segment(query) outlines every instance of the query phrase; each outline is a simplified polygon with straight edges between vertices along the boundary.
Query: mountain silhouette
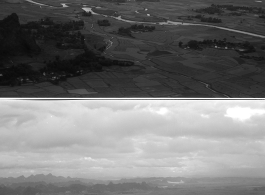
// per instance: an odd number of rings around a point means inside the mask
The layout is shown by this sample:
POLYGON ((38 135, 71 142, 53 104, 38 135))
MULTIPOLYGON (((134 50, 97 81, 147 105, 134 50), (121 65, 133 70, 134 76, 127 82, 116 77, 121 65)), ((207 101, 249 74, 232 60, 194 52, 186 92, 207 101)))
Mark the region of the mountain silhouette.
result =
POLYGON ((0 178, 0 183, 5 184, 20 183, 39 182, 52 183, 63 182, 73 181, 77 180, 70 177, 64 178, 66 177, 59 176, 55 176, 51 174, 46 175, 42 174, 38 174, 36 175, 31 175, 28 177, 20 176, 16 178, 12 177, 4 178, 0 178))
POLYGON ((100 184, 90 185, 82 182, 73 178, 68 178, 54 176, 50 174, 48 175, 39 174, 37 175, 32 175, 28 177, 21 176, 17 178, 1 178, 0 183, 3 183, 3 181, 14 182, 20 181, 23 179, 28 182, 14 183, 10 185, 0 185, 0 194, 7 195, 13 195, 17 194, 22 195, 35 195, 38 193, 45 193, 49 194, 58 193, 66 193, 64 192, 78 193, 85 192, 91 194, 95 194, 107 192, 116 192, 120 194, 126 194, 136 190, 148 190, 155 189, 144 182, 140 183, 120 183, 114 184, 113 182, 109 182, 109 184, 100 184), (67 178, 75 181, 70 181, 63 183, 66 184, 68 185, 57 185, 61 183, 47 183, 43 181, 58 181, 67 180, 67 178), (37 180, 42 180, 42 182, 37 182, 37 180), (31 181, 35 179, 32 183, 31 181))
POLYGON ((40 52, 40 48, 36 43, 35 39, 31 37, 21 29, 21 28, 18 15, 16 13, 12 13, 12 14, 8 16, 2 20, 0 20, 0 56, 4 56, 23 55, 28 54, 28 55, 41 53, 40 52))

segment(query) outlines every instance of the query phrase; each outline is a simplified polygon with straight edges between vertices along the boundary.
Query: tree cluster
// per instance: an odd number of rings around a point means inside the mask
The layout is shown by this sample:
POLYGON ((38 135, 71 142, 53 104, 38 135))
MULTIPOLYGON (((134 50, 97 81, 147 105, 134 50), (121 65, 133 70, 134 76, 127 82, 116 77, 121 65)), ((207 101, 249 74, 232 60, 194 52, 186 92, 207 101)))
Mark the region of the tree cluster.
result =
POLYGON ((43 73, 49 74, 59 72, 64 72, 70 75, 71 73, 74 77, 82 72, 81 70, 92 71, 100 71, 102 70, 102 66, 98 63, 97 59, 94 53, 88 50, 86 52, 77 56, 73 59, 66 60, 62 60, 57 56, 55 61, 51 62, 51 61, 46 64, 46 67, 42 68, 40 71, 43 73))
POLYGON ((231 16, 242 16, 242 13, 238 12, 232 12, 228 14, 231 16))
MULTIPOLYGON (((84 53, 77 56, 73 59, 65 60, 61 60, 60 56, 56 56, 54 61, 45 62, 46 66, 39 71, 33 71, 30 65, 24 64, 20 64, 13 66, 10 68, 3 68, 4 64, 0 62, 0 85, 19 85, 26 82, 40 82, 46 80, 51 81, 55 83, 61 79, 65 79, 69 76, 74 76, 82 74, 85 72, 94 71, 101 71, 103 66, 119 65, 120 66, 129 66, 134 65, 134 62, 126 61, 111 60, 94 53, 88 49, 85 43, 85 37, 79 31, 75 32, 72 31, 78 29, 84 25, 84 21, 74 21, 66 23, 54 23, 50 18, 46 18, 36 22, 30 22, 22 26, 22 32, 27 33, 32 37, 40 39, 48 40, 52 39, 57 41, 56 46, 61 49, 67 49, 71 48, 78 49, 84 49, 84 53)), ((13 26, 19 31, 20 27, 17 16, 16 21, 13 26)), ((0 27, 2 23, 7 26, 6 24, 12 23, 13 19, 8 23, 0 21, 0 27)), ((105 48, 105 44, 98 49, 103 52, 105 48)))
POLYGON ((155 26, 146 26, 142 24, 139 25, 135 24, 134 25, 130 25, 132 26, 126 28, 122 27, 121 26, 118 30, 118 34, 125 36, 128 36, 134 38, 131 33, 132 33, 132 31, 148 32, 151 32, 155 30, 155 26))
POLYGON ((131 33, 131 29, 129 26, 128 28, 120 27, 118 30, 118 34, 122 35, 123 36, 128 36, 132 38, 134 38, 131 33))
POLYGON ((90 186, 88 186, 84 184, 72 184, 65 186, 58 186, 54 184, 38 184, 34 186, 21 186, 14 188, 9 187, 5 186, 0 186, 0 194, 7 195, 36 195, 37 193, 52 194, 64 194, 68 191, 72 194, 78 194, 84 191, 85 191, 89 194, 90 193, 102 193, 107 191, 110 192, 115 192, 119 193, 129 191, 134 189, 143 190, 150 190, 154 189, 154 187, 150 187, 146 182, 138 183, 121 183, 115 184, 111 182, 107 185, 103 184, 97 184, 90 186))
POLYGON ((260 56, 259 57, 255 56, 253 56, 241 55, 240 58, 251 59, 255 60, 256 61, 261 61, 265 60, 265 58, 260 56))
POLYGON ((84 25, 84 21, 73 21, 65 23, 54 23, 51 19, 47 18, 46 19, 42 19, 38 22, 30 22, 22 26, 22 29, 34 38, 37 39, 45 40, 49 40, 51 39, 56 41, 56 47, 60 49, 83 49, 84 41, 84 37, 79 31, 77 32, 73 32, 82 29, 84 25))
POLYGON ((93 52, 86 49, 85 53, 81 54, 77 56, 73 59, 65 60, 61 60, 59 56, 56 56, 56 57, 55 61, 51 62, 51 61, 47 63, 45 67, 40 70, 40 72, 51 80, 56 84, 60 80, 64 80, 68 77, 73 76, 77 76, 82 74, 86 72, 97 71, 95 72, 102 71, 103 66, 119 65, 120 66, 130 66, 134 65, 134 63, 129 61, 123 61, 107 59, 108 58, 96 56, 93 52))
POLYGON ((98 20, 97 22, 99 26, 110 26, 110 22, 107 20, 98 20))
POLYGON ((228 5, 230 4, 226 5, 217 5, 213 4, 210 6, 216 8, 221 9, 225 9, 231 11, 239 11, 241 10, 246 11, 250 13, 258 13, 260 14, 265 13, 265 9, 264 9, 261 7, 256 7, 242 6, 228 5))
MULTIPOLYGON (((246 41, 242 43, 234 43, 226 41, 225 37, 223 40, 215 40, 217 39, 211 40, 205 40, 201 41, 191 40, 186 45, 192 49, 200 49, 208 47, 214 47, 226 49, 233 49, 239 52, 240 53, 247 53, 256 52, 255 47, 248 42, 246 41)), ((179 47, 182 47, 183 42, 179 42, 179 47)))
POLYGON ((139 25, 135 24, 131 26, 130 29, 134 31, 150 32, 154 31, 155 30, 155 26, 146 26, 142 24, 139 25))
POLYGON ((53 25, 54 23, 52 19, 48 17, 45 18, 40 20, 40 24, 43 25, 53 25))
POLYGON ((16 13, 12 13, 12 14, 8 16, 2 20, 0 20, 0 60, 2 60, 9 56, 20 55, 29 55, 38 54, 40 53, 40 49, 38 45, 36 43, 35 39, 29 36, 21 27, 18 16, 16 13))
POLYGON ((92 14, 89 10, 89 12, 84 11, 83 13, 82 11, 82 16, 88 16, 88 17, 92 16, 92 14))
POLYGON ((161 0, 134 0, 137 2, 145 2, 143 1, 152 2, 159 2, 161 0))
POLYGON ((15 66, 13 66, 10 68, 5 68, 0 70, 2 76, 0 78, 0 85, 9 85, 13 86, 15 85, 19 85, 23 83, 32 82, 37 82, 39 81, 40 73, 37 71, 32 70, 32 68, 30 65, 24 64, 19 64, 15 66))
POLYGON ((222 20, 217 18, 211 17, 209 17, 207 18, 201 15, 197 15, 194 17, 201 20, 201 22, 216 23, 222 23, 222 20))
POLYGON ((125 0, 100 0, 102 1, 111 2, 124 3, 127 1, 125 0))
POLYGON ((59 39, 57 39, 56 47, 60 49, 84 49, 85 47, 85 39, 84 35, 81 34, 79 30, 78 32, 70 34, 67 34, 67 36, 64 36, 59 39))
POLYGON ((194 10, 195 12, 200 13, 215 14, 215 13, 220 14, 224 12, 224 11, 217 7, 212 5, 212 6, 204 8, 194 10))

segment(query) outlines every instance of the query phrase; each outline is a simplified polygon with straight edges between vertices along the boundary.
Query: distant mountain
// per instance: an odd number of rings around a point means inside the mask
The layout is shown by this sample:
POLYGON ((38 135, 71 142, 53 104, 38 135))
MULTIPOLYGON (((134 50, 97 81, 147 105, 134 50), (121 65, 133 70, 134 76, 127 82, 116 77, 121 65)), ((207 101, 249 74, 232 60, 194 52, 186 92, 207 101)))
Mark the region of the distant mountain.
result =
POLYGON ((18 15, 16 13, 12 13, 12 14, 8 16, 2 20, 0 20, 0 56, 9 56, 18 55, 33 54, 37 54, 41 52, 40 48, 36 43, 35 39, 31 37, 21 29, 21 28, 18 15))
MULTIPOLYGON (((10 185, 15 184, 15 185, 22 184, 19 186, 29 183, 44 183, 42 182, 49 184, 49 183, 53 183, 64 186, 62 185, 79 184, 94 184, 85 179, 81 179, 68 177, 67 178, 60 176, 55 176, 51 174, 46 175, 42 174, 38 174, 36 175, 31 175, 28 177, 20 176, 16 178, 12 177, 4 178, 0 178, 0 184, 10 185), (82 182, 82 180, 84 181, 86 182, 82 182)), ((33 186, 35 185, 30 185, 33 186)))
POLYGON ((265 178, 252 178, 232 177, 205 177, 195 178, 175 177, 152 177, 148 178, 139 178, 123 179, 115 181, 113 182, 117 183, 134 182, 140 183, 141 182, 145 182, 152 186, 163 187, 177 187, 178 185, 187 184, 214 184, 212 183, 218 184, 216 183, 223 184, 258 184, 265 185, 265 178))
POLYGON ((19 184, 23 184, 23 186, 20 185, 17 186, 13 184, 10 186, 6 186, 0 185, 0 194, 3 195, 35 195, 38 193, 50 194, 59 193, 71 192, 71 194, 82 193, 84 192, 88 194, 100 194, 106 192, 115 192, 121 194, 130 194, 135 191, 142 191, 154 189, 147 184, 143 182, 144 183, 127 183, 113 184, 111 181, 108 185, 102 184, 97 184, 90 186, 89 186, 82 184, 73 184, 65 186, 57 186, 53 184, 40 183, 36 182, 32 182, 32 183, 21 183, 19 184), (25 184, 28 186, 24 186, 25 184))
POLYGON ((265 178, 250 178, 230 177, 214 178, 208 177, 196 178, 174 177, 161 177, 139 178, 133 178, 127 179, 127 178, 116 180, 102 180, 79 178, 73 178, 69 177, 55 176, 51 174, 46 175, 42 174, 38 174, 36 175, 32 175, 28 177, 20 176, 16 178, 12 177, 4 178, 0 178, 0 184, 14 188, 19 187, 29 187, 44 186, 52 184, 54 186, 61 187, 78 186, 93 187, 89 190, 94 189, 91 191, 99 191, 103 190, 110 191, 116 191, 128 189, 140 189, 144 190, 150 187, 175 187, 179 185, 187 184, 191 184, 198 183, 196 184, 205 183, 203 184, 212 183, 219 183, 226 184, 224 183, 233 184, 260 184, 265 185, 265 178))
POLYGON ((6 178, 0 177, 0 185, 2 184, 10 186, 34 186, 38 184, 38 183, 53 184, 57 186, 67 186, 73 184, 80 184, 88 186, 90 186, 94 184, 107 184, 111 181, 109 180, 98 180, 94 179, 78 178, 67 177, 59 176, 55 176, 51 174, 46 175, 42 174, 39 174, 35 175, 31 175, 27 177, 23 176, 20 176, 16 178, 14 177, 10 177, 6 178), (30 185, 27 184, 31 183, 30 184, 30 185))

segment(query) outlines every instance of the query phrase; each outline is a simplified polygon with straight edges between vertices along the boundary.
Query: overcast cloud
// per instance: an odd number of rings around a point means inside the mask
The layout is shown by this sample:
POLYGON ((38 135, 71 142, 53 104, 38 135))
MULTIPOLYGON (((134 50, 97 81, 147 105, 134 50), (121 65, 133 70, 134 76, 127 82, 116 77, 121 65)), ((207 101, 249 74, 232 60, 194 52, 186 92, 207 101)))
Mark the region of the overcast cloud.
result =
POLYGON ((231 176, 265 177, 265 103, 260 101, 151 101, 99 100, 101 101, 0 101, 0 175, 4 177, 37 174, 41 173, 75 177, 97 178, 112 177, 116 178, 123 177, 180 176, 212 176, 216 177, 231 176))

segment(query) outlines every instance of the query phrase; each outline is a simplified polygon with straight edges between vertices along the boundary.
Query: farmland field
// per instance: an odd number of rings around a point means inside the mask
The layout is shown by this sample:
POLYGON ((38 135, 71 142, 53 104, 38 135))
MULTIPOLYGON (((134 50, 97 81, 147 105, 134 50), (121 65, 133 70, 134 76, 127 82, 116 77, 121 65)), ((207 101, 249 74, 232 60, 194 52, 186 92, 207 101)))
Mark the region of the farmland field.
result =
MULTIPOLYGON (((265 192, 263 191, 259 191, 255 190, 255 186, 247 185, 246 186, 240 185, 235 185, 223 184, 225 185, 219 184, 179 184, 181 185, 177 185, 173 188, 155 190, 153 191, 133 193, 134 192, 128 193, 131 195, 177 195, 175 194, 184 195, 195 195, 193 194, 202 195, 224 195, 222 194, 231 195, 261 195, 265 192)), ((111 194, 106 194, 109 195, 117 195, 114 193, 109 193, 111 194)))
MULTIPOLYGON (((184 97, 188 94, 195 97, 265 97, 265 86, 263 77, 265 73, 265 60, 259 61, 251 58, 251 56, 264 57, 265 52, 262 48, 265 44, 265 39, 235 32, 204 26, 182 25, 159 25, 156 20, 169 20, 182 22, 181 16, 193 16, 197 14, 191 10, 208 7, 212 4, 226 4, 265 7, 264 2, 258 3, 254 1, 202 0, 197 1, 191 0, 162 0, 158 2, 138 2, 114 3, 96 0, 37 0, 37 2, 57 7, 40 6, 23 0, 13 3, 0 0, 0 20, 14 12, 18 14, 20 23, 24 24, 30 21, 35 21, 45 17, 49 17, 56 21, 84 20, 85 26, 80 32, 85 35, 87 44, 93 49, 97 43, 108 43, 109 45, 102 55, 113 60, 118 59, 133 61, 136 65, 142 67, 138 74, 131 70, 125 73, 130 78, 156 73, 167 78, 162 82, 161 78, 150 79, 169 89, 171 93, 163 93, 170 97, 184 97), (207 39, 212 40, 224 40, 235 43, 247 42, 255 47, 255 52, 247 54, 248 58, 243 58, 239 52, 231 49, 223 49, 210 47, 199 50, 179 46, 180 41, 185 46, 191 40, 202 41, 207 39), (94 14, 90 17, 82 16, 83 8, 91 6, 97 14, 110 15, 117 14, 132 21, 144 21, 143 25, 155 26, 155 30, 151 32, 132 32, 132 37, 117 34, 118 29, 122 27, 127 28, 134 24, 113 18, 94 14), (111 26, 99 26, 96 20, 108 19, 111 26), (182 90, 175 90, 174 86, 165 80, 173 79, 177 86, 183 86, 182 90), (186 76, 189 82, 178 80, 179 76, 186 76), (209 84, 210 89, 205 87, 200 81, 209 84), (62 7, 61 3, 66 3, 67 7, 62 7)), ((220 17, 223 22, 215 25, 265 35, 265 20, 252 14, 246 14, 240 16, 212 15, 212 17, 220 17)), ((55 48, 52 43, 39 43, 43 48, 43 52, 40 56, 32 58, 22 57, 14 57, 13 61, 29 63, 37 67, 44 67, 43 62, 54 59, 58 55, 63 59, 68 59, 83 52, 79 50, 69 50, 61 51, 55 48)), ((145 86, 132 80, 134 87, 141 89, 141 93, 136 92, 135 96, 154 96, 145 88, 139 86, 145 86)), ((111 92, 105 93, 95 88, 91 94, 86 94, 86 97, 108 96, 111 92)), ((125 87, 114 90, 113 94, 126 97, 127 92, 123 94, 125 87)), ((116 73, 115 67, 108 67, 103 70, 116 73)), ((201 23, 195 20, 188 21, 183 22, 201 23)), ((152 86, 151 82, 147 82, 147 86, 152 86)), ((108 83, 102 78, 108 88, 108 83)), ((126 70, 125 66, 120 71, 126 70)))

